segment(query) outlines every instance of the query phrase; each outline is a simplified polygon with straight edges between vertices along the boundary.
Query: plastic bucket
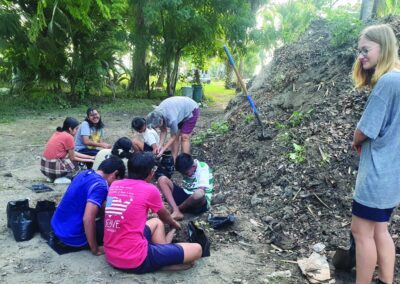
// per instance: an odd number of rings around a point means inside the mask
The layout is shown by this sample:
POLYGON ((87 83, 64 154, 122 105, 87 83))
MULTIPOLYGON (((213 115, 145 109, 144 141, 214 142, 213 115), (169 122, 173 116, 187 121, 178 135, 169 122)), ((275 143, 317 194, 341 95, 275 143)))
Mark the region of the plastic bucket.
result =
POLYGON ((188 86, 183 87, 181 88, 182 94, 182 96, 186 96, 187 97, 192 98, 193 92, 193 91, 192 87, 188 86))
POLYGON ((194 85, 193 88, 193 100, 194 100, 199 103, 200 102, 202 101, 202 86, 200 85, 194 85))

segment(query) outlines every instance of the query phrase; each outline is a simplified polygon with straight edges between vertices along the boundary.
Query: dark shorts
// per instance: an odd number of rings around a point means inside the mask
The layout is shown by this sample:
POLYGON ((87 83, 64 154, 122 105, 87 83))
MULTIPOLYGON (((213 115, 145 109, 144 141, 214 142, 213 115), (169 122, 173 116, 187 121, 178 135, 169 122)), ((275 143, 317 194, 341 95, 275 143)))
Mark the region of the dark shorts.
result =
POLYGON ((146 152, 152 152, 153 150, 153 148, 149 145, 146 143, 144 143, 143 151, 146 152))
POLYGON ((98 149, 94 149, 84 148, 85 149, 78 150, 78 152, 86 155, 92 156, 96 156, 99 151, 98 149))
POLYGON ((163 267, 173 265, 182 264, 184 260, 184 252, 182 247, 178 244, 155 244, 151 242, 151 237, 152 237, 150 228, 146 225, 144 230, 144 234, 148 242, 148 253, 146 258, 140 266, 136 268, 127 270, 128 271, 136 274, 140 274, 157 271, 163 267))
MULTIPOLYGON (((179 206, 181 204, 188 198, 191 196, 185 192, 182 188, 174 183, 174 188, 172 194, 176 204, 179 206)), ((190 209, 185 212, 187 212, 193 214, 200 214, 205 212, 208 210, 207 203, 207 201, 203 206, 195 208, 190 209)))
POLYGON ((372 208, 361 204, 353 200, 352 207, 352 214, 358 217, 372 221, 377 222, 385 222, 389 221, 389 220, 394 209, 395 208, 384 209, 372 208))
POLYGON ((192 111, 192 117, 184 121, 180 129, 182 134, 191 134, 195 126, 197 121, 200 114, 200 110, 201 109, 197 108, 192 111))

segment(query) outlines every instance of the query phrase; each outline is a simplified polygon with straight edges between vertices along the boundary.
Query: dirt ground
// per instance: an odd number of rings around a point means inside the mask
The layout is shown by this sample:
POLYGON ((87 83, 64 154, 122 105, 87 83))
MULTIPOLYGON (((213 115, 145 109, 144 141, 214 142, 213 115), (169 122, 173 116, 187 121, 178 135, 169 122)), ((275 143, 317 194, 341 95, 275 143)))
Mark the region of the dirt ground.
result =
MULTIPOLYGON (((28 198, 33 208, 38 200, 59 200, 66 189, 67 185, 59 185, 49 184, 54 190, 53 192, 35 193, 27 188, 32 184, 46 182, 39 169, 40 157, 47 139, 68 113, 61 113, 56 117, 46 114, 35 117, 21 118, 14 122, 0 125, 0 175, 1 179, 0 188, 0 211, 3 218, 0 218, 0 283, 110 283, 114 282, 123 283, 203 283, 264 283, 268 276, 275 268, 273 264, 265 263, 261 257, 255 254, 253 250, 267 250, 267 246, 254 246, 243 241, 239 243, 229 237, 229 233, 239 232, 244 228, 241 224, 248 222, 245 216, 239 216, 237 223, 231 228, 216 234, 207 226, 212 243, 211 257, 201 259, 192 269, 180 272, 160 272, 139 276, 122 273, 108 266, 103 256, 95 257, 88 251, 67 254, 60 256, 50 249, 38 233, 32 240, 18 243, 14 240, 11 230, 6 227, 6 205, 7 201, 28 198)), ((137 114, 103 113, 103 118, 107 125, 107 141, 112 142, 119 137, 132 135, 129 127, 131 118, 137 114)), ((204 109, 202 119, 199 123, 199 129, 206 126, 210 118, 214 119, 222 114, 222 110, 204 109)), ((212 213, 231 211, 222 205, 214 205, 212 213)))

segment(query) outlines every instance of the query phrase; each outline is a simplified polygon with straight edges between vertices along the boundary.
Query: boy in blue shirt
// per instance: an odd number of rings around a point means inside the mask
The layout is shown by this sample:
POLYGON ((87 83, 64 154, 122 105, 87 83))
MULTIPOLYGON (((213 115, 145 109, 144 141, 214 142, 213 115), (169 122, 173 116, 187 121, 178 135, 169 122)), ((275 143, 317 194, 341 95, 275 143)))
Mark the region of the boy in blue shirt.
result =
POLYGON ((51 225, 58 242, 66 249, 70 248, 71 250, 90 249, 94 255, 100 255, 104 254, 103 247, 98 245, 98 242, 102 243, 102 237, 96 239, 96 235, 103 236, 103 226, 96 231, 96 218, 102 207, 108 192, 108 187, 114 180, 123 178, 125 174, 125 167, 122 161, 119 157, 113 156, 101 163, 97 171, 89 170, 84 171, 75 177, 67 189, 51 220, 51 225))

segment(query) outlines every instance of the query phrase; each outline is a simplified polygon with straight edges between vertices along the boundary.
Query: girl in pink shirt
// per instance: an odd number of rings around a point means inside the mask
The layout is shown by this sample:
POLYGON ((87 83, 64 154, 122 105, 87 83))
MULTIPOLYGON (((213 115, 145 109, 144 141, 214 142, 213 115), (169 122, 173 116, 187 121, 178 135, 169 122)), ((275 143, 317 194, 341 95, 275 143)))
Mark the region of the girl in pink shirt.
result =
POLYGON ((113 182, 108 193, 105 211, 104 246, 106 259, 111 266, 139 274, 155 271, 164 268, 177 270, 190 268, 202 254, 202 247, 196 243, 171 243, 176 229, 180 229, 180 225, 171 216, 168 211, 164 208, 160 193, 156 187, 150 183, 156 169, 154 155, 148 152, 136 152, 128 162, 128 179, 113 182), (158 214, 159 219, 153 218, 147 221, 148 210, 158 214), (173 228, 169 233, 165 234, 164 222, 173 228))

